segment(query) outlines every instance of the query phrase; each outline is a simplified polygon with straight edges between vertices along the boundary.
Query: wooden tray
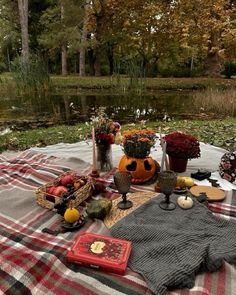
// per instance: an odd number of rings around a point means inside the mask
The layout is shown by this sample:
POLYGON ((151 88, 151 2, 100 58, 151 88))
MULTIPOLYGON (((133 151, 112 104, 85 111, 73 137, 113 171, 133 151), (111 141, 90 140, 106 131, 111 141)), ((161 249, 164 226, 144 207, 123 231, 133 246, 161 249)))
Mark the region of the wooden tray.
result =
POLYGON ((218 188, 214 187, 199 185, 190 188, 190 192, 196 197, 198 197, 202 192, 206 193, 208 201, 219 201, 224 200, 226 195, 225 196, 225 191, 218 188))

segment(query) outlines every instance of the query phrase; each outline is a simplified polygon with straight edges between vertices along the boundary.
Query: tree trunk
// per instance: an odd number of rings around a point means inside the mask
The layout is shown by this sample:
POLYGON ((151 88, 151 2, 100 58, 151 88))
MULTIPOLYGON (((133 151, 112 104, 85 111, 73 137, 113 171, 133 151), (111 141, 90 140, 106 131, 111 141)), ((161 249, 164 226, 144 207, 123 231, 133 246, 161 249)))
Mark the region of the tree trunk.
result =
POLYGON ((67 75, 67 56, 66 47, 63 45, 61 48, 61 63, 62 75, 67 75))
POLYGON ((102 24, 103 20, 104 8, 105 7, 101 6, 101 10, 99 13, 95 14, 96 20, 95 40, 95 62, 94 64, 95 76, 101 76, 101 66, 102 48, 102 24))
POLYGON ((21 30, 22 48, 22 56, 24 60, 28 61, 29 57, 29 43, 28 24, 28 0, 18 0, 18 5, 20 20, 21 30))
POLYGON ((206 68, 205 73, 208 77, 220 77, 221 75, 222 67, 222 63, 221 59, 218 54, 219 45, 220 39, 220 32, 215 32, 217 31, 213 32, 212 31, 210 42, 209 41, 208 54, 206 60, 206 65, 205 63, 206 68))
POLYGON ((112 75, 113 75, 114 71, 114 59, 113 50, 113 46, 110 44, 108 44, 107 57, 108 55, 109 65, 109 74, 112 75))
POLYGON ((80 61, 79 70, 79 75, 81 76, 85 76, 85 57, 86 49, 87 33, 88 15, 89 1, 87 0, 85 6, 85 12, 83 22, 83 27, 81 39, 80 57, 79 63, 80 61))
MULTIPOLYGON (((67 56, 66 47, 64 43, 61 47, 61 71, 62 75, 67 75, 67 56)), ((61 20, 65 19, 64 18, 64 7, 61 3, 61 20)))
POLYGON ((89 75, 92 76, 94 75, 94 61, 95 63, 94 53, 93 49, 88 49, 88 61, 89 71, 89 75))
POLYGON ((96 57, 94 65, 95 72, 95 76, 101 76, 101 49, 100 45, 97 45, 96 50, 96 57))

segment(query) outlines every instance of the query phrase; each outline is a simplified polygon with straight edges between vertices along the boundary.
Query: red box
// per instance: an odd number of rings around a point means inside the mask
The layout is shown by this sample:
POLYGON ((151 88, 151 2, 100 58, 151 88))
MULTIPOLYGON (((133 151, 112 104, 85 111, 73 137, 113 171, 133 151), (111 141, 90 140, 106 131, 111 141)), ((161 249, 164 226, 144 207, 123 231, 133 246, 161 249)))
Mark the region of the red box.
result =
POLYGON ((73 244, 71 248, 68 252, 66 257, 68 262, 74 262, 85 266, 89 266, 93 268, 99 269, 120 274, 124 274, 127 266, 128 261, 131 251, 131 241, 124 240, 107 236, 99 235, 91 233, 83 233, 77 237, 73 244))

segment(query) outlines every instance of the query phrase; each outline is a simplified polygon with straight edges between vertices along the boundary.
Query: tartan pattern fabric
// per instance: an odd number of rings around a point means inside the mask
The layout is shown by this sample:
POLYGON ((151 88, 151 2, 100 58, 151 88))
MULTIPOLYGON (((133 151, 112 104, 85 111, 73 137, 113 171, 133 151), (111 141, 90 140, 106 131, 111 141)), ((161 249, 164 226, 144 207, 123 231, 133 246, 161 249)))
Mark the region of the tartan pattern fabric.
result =
MULTIPOLYGON (((114 295, 128 294, 132 295, 145 294, 153 294, 148 288, 143 278, 138 274, 128 269, 124 276, 99 271, 66 262, 65 256, 74 239, 78 232, 64 233, 54 236, 42 232, 43 227, 47 227, 54 230, 60 228, 60 216, 37 205, 35 199, 35 189, 58 176, 70 168, 55 164, 56 158, 26 150, 14 159, 9 159, 0 154, 0 204, 2 199, 6 200, 15 194, 17 203, 8 204, 7 209, 1 204, 0 211, 0 294, 18 295, 29 294, 51 294, 114 295), (27 198, 30 211, 20 215, 18 206, 20 196, 27 198), (8 210, 12 210, 13 214, 7 214, 8 210)), ((169 291, 168 295, 204 295, 208 294, 231 295, 236 289, 236 269, 225 262, 218 272, 210 273, 204 273, 197 276, 194 287, 190 290, 186 289, 169 291)), ((229 219, 236 218, 236 209, 233 196, 229 195, 223 203, 210 204, 210 209, 216 214, 229 219)), ((102 222, 88 222, 81 230, 102 234, 107 231, 102 222)), ((112 183, 113 175, 115 168, 98 180, 108 186, 112 183)), ((152 191, 154 187, 150 186, 133 186, 132 191, 152 191)), ((106 193, 106 197, 113 198, 118 196, 111 190, 106 193)), ((85 172, 89 173, 90 169, 85 172)))

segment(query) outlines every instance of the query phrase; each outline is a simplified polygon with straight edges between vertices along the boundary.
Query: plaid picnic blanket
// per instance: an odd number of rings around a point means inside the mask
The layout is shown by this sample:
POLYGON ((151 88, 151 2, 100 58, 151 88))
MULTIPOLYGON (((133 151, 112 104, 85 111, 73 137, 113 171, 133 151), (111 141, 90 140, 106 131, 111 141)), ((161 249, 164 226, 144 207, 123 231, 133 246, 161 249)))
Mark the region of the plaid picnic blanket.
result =
MULTIPOLYGON (((128 269, 124 276, 99 271, 66 262, 65 256, 78 232, 67 232, 54 236, 41 231, 46 227, 54 230, 60 228, 61 218, 58 214, 36 205, 35 194, 35 189, 49 181, 71 168, 70 162, 60 161, 55 157, 32 151, 26 151, 11 159, 0 154, 0 247, 1 251, 0 258, 0 294, 61 294, 105 294, 109 295, 122 294, 152 294, 142 277, 128 269)), ((224 263, 218 272, 199 274, 196 279, 194 288, 190 290, 171 290, 168 295, 208 295, 212 294, 225 295, 235 294, 236 286, 236 269, 231 265, 224 263)), ((221 203, 213 203, 209 206, 212 211, 223 218, 236 219, 236 196, 235 191, 229 191, 225 200, 221 203)), ((93 232, 100 234, 108 234, 107 230, 101 221, 89 221, 81 230, 93 232)), ((99 180, 109 186, 112 182, 114 169, 108 173, 101 176, 99 180)), ((132 190, 153 191, 153 185, 133 186, 132 190)), ((84 165, 82 170, 77 171, 82 174, 89 174, 91 166, 84 165)), ((107 197, 113 198, 115 194, 113 190, 107 191, 107 197)))

